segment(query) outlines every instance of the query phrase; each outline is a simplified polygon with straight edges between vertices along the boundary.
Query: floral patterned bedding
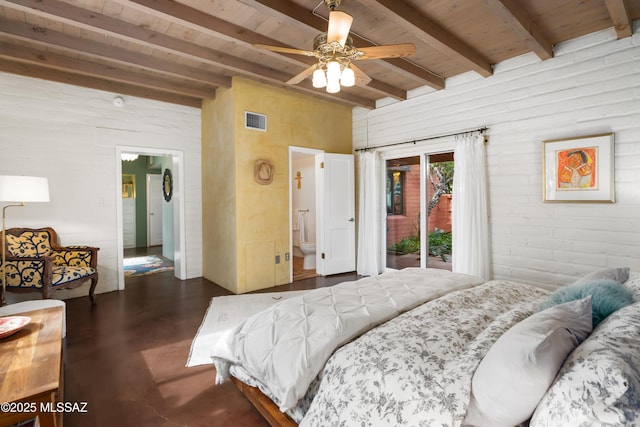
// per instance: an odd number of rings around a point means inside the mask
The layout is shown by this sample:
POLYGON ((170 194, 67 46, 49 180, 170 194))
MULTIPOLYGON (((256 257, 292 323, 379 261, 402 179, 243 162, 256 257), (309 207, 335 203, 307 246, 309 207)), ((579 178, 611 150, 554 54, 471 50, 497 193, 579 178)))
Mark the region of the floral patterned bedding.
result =
MULTIPOLYGON (((533 314, 550 292, 530 285, 501 280, 495 280, 469 289, 455 291, 419 306, 369 331, 335 351, 310 386, 306 394, 288 414, 302 427, 331 426, 464 426, 473 375, 479 363, 498 338, 511 327, 533 314)), ((636 303, 619 310, 604 320, 566 360, 552 385, 537 406, 530 423, 531 427, 564 425, 589 426, 640 426, 640 273, 631 273, 630 279, 621 284, 635 293, 636 303)), ((236 365, 231 373, 242 381, 265 390, 236 365)))
POLYGON ((497 280, 466 290, 454 292, 420 306, 374 329, 336 351, 318 376, 317 391, 304 417, 300 421, 300 427, 356 425, 379 426, 407 425, 418 426, 459 426, 464 418, 469 398, 471 380, 476 367, 493 343, 510 327, 532 314, 548 292, 539 288, 519 283, 497 280))
POLYGON ((548 427, 569 425, 582 427, 595 426, 640 426, 640 303, 636 303, 619 310, 603 321, 593 332, 566 360, 554 383, 540 402, 531 420, 531 427, 548 427))

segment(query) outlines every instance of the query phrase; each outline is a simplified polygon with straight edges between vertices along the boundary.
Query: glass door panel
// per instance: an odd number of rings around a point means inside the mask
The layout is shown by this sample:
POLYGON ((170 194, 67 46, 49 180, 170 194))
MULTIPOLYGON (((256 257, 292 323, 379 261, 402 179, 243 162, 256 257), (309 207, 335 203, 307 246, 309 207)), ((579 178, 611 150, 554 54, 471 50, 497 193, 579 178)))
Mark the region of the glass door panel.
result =
POLYGON ((420 267, 421 263, 420 245, 421 173, 419 156, 386 160, 386 187, 385 191, 386 203, 386 258, 388 268, 401 269, 408 267, 420 267))

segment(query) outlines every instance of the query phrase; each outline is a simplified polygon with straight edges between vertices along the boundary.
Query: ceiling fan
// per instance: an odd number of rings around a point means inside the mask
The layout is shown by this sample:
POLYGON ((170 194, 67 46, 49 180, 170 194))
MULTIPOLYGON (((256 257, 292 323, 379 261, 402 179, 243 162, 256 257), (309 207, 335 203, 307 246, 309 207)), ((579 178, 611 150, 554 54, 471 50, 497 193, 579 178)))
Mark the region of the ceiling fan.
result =
POLYGON ((356 85, 365 87, 372 79, 351 62, 358 60, 405 57, 415 53, 415 47, 412 43, 355 48, 349 35, 353 17, 345 12, 334 10, 343 0, 323 0, 330 11, 329 16, 328 29, 326 33, 322 33, 315 37, 312 51, 260 44, 254 44, 254 47, 282 53, 296 54, 316 57, 319 61, 286 82, 290 85, 299 83, 309 76, 313 74, 313 86, 317 88, 326 87, 326 91, 330 93, 336 93, 340 91, 341 86, 350 87, 356 85))

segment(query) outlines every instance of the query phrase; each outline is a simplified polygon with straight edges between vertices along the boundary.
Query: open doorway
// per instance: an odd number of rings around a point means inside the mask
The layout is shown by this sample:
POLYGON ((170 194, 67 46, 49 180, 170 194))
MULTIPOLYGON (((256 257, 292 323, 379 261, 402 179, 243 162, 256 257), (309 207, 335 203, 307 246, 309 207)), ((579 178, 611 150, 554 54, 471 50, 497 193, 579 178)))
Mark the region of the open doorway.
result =
POLYGON ((453 152, 427 155, 427 154, 387 159, 385 164, 386 182, 385 190, 386 212, 386 268, 399 269, 410 267, 425 267, 451 270, 451 201, 453 178, 453 152), (423 236, 423 229, 428 230, 427 234, 423 236))
POLYGON ((133 270, 138 274, 174 270, 175 277, 181 280, 186 280, 186 271, 182 254, 184 250, 184 221, 182 213, 184 209, 183 159, 182 152, 169 150, 133 147, 116 147, 119 168, 117 168, 118 188, 122 188, 122 194, 118 194, 117 200, 119 243, 118 253, 119 275, 118 289, 122 290, 125 286, 125 272, 133 270), (153 223, 153 217, 161 217, 160 222, 153 223), (122 160, 129 156, 129 161, 122 160), (148 257, 154 259, 144 260, 148 257))
POLYGON ((123 200, 123 261, 125 280, 138 276, 174 270, 174 256, 171 237, 173 233, 169 230, 166 243, 163 235, 165 203, 163 196, 162 179, 163 170, 170 169, 172 160, 170 156, 157 156, 123 153, 122 160, 123 200))
POLYGON ((318 276, 316 257, 317 227, 318 218, 317 205, 317 177, 318 179, 316 156, 321 155, 323 151, 294 147, 290 147, 290 204, 291 210, 290 214, 291 234, 291 281, 296 281, 318 276))

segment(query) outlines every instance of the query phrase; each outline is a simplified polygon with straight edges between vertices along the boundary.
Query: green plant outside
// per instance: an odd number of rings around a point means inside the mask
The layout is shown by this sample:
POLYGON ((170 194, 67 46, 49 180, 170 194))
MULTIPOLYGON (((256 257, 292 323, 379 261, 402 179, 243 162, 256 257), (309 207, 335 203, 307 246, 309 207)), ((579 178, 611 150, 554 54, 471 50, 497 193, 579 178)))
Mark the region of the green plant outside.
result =
MULTIPOLYGON (((443 261, 447 262, 447 255, 451 255, 452 243, 452 234, 436 228, 435 231, 429 233, 429 256, 439 256, 443 261)), ((404 239, 392 245, 390 249, 402 255, 407 254, 420 252, 420 238, 419 234, 404 239)))

